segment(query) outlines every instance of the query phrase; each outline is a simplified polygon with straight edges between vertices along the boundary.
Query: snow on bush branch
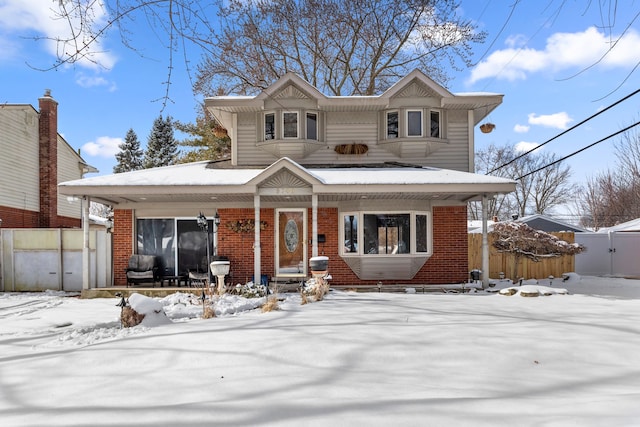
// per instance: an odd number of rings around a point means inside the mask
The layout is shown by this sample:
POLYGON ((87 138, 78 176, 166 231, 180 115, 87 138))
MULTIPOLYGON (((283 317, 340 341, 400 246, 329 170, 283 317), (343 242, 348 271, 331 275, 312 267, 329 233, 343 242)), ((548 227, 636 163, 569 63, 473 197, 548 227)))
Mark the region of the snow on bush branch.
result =
POLYGON ((544 258, 550 258, 578 254, 586 250, 585 246, 575 243, 569 243, 553 235, 546 232, 534 229, 523 223, 507 221, 495 224, 491 233, 495 238, 493 245, 499 252, 506 252, 515 254, 518 257, 525 257, 537 262, 544 258))

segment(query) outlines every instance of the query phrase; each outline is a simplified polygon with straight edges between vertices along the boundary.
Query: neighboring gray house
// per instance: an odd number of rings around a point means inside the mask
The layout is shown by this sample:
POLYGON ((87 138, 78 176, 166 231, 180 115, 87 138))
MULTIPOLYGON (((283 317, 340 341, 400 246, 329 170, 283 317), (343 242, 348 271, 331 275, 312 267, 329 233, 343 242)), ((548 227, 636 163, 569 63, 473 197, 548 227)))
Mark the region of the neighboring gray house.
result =
POLYGON ((535 214, 522 217, 516 220, 519 222, 524 223, 535 229, 547 232, 586 232, 587 230, 577 226, 566 223, 543 214, 535 214))

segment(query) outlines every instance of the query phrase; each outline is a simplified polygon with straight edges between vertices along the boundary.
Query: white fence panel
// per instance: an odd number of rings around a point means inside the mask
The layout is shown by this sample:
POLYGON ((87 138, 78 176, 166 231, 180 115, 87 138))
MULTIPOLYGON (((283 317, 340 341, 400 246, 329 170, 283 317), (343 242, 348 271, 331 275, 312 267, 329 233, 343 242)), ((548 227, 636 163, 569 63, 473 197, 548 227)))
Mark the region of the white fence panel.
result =
POLYGON ((606 275, 630 277, 640 277, 640 233, 634 232, 612 232, 610 233, 575 233, 575 241, 585 246, 588 250, 581 254, 576 255, 575 262, 576 272, 581 275, 606 275))
MULTIPOLYGON (((50 290, 81 291, 83 280, 82 249, 85 233, 80 229, 1 229, 0 234, 0 291, 37 291, 50 290)), ((89 248, 89 288, 110 287, 112 283, 112 258, 111 235, 100 229, 91 229, 90 233, 89 248)))
POLYGON ((612 268, 613 274, 617 276, 640 277, 640 233, 630 232, 616 232, 611 234, 612 239, 611 243, 612 253, 612 268))
POLYGON ((605 233, 575 233, 575 242, 581 244, 586 247, 586 251, 575 256, 575 264, 576 274, 594 276, 601 275, 607 275, 612 274, 612 259, 610 249, 609 235, 605 233))

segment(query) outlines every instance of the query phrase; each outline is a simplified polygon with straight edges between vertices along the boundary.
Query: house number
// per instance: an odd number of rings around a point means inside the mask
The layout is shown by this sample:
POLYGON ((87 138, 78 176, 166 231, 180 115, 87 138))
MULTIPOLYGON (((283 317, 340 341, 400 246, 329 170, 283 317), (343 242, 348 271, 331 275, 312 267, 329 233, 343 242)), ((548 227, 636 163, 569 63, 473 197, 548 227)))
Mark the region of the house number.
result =
POLYGON ((277 194, 292 194, 294 193, 294 189, 292 188, 277 188, 277 194))

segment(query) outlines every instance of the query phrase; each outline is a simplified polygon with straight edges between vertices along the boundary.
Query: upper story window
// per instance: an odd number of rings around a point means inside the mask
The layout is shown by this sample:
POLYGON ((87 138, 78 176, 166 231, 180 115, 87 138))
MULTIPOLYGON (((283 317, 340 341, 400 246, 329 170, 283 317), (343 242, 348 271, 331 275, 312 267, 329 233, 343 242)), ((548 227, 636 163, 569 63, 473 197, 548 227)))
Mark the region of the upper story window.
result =
POLYGON ((318 118, 316 113, 306 112, 306 139, 311 140, 318 140, 318 128, 317 126, 318 122, 318 118))
POLYGON ((267 140, 271 140, 275 139, 275 131, 276 133, 275 124, 275 113, 266 113, 264 116, 264 134, 265 132, 264 139, 267 140))
POLYGON ((441 116, 440 111, 434 110, 430 110, 430 136, 434 138, 441 138, 441 116))
POLYGON ((399 115, 397 111, 387 112, 386 116, 387 120, 387 124, 386 128, 387 130, 386 134, 388 139, 397 138, 399 137, 399 115))
POLYGON ((385 128, 386 139, 405 138, 443 138, 442 114, 440 110, 422 109, 415 108, 413 109, 402 109, 398 111, 387 111, 382 119, 386 119, 385 128))
POLYGON ((419 137, 423 136, 423 131, 422 110, 407 110, 407 137, 419 137))
POLYGON ((298 112, 283 112, 282 121, 283 119, 283 138, 298 138, 299 131, 298 120, 298 112))

